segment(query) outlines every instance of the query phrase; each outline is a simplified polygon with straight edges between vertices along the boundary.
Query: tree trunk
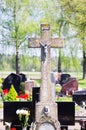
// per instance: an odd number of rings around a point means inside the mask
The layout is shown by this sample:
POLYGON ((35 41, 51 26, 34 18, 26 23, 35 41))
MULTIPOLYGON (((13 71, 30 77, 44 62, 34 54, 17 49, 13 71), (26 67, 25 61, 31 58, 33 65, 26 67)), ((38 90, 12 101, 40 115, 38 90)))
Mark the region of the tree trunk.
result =
POLYGON ((59 52, 58 63, 58 72, 61 71, 61 50, 59 48, 59 52))
POLYGON ((16 74, 19 74, 20 72, 20 61, 19 52, 17 50, 16 55, 16 74))
POLYGON ((16 60, 16 73, 19 74, 20 72, 20 62, 19 53, 19 49, 18 36, 18 32, 19 26, 17 25, 16 18, 17 20, 16 15, 17 11, 16 10, 16 0, 14 3, 14 21, 15 33, 15 37, 16 51, 16 58, 15 56, 16 60))
POLYGON ((86 53, 84 49, 83 52, 83 79, 86 79, 86 53))

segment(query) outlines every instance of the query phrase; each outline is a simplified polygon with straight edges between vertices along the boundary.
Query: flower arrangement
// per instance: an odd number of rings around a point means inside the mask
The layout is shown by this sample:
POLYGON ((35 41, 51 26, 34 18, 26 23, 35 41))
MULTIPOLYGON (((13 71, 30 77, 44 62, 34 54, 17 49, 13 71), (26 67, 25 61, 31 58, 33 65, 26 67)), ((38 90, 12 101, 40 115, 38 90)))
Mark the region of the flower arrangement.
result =
POLYGON ((18 115, 20 123, 21 123, 22 128, 29 126, 28 125, 28 120, 30 115, 30 111, 27 109, 23 108, 21 109, 17 109, 16 112, 17 116, 18 115))
POLYGON ((23 101, 31 101, 32 99, 32 93, 30 94, 27 93, 29 92, 22 93, 21 91, 20 94, 16 97, 20 100, 19 101, 25 100, 23 101))
POLYGON ((3 101, 31 101, 32 99, 32 94, 29 95, 28 92, 23 93, 21 92, 18 94, 15 89, 13 85, 12 84, 9 90, 8 89, 4 89, 2 92, 3 97, 3 101))
POLYGON ((8 89, 4 89, 3 92, 4 95, 8 94, 8 89))
POLYGON ((22 93, 17 96, 18 99, 22 99, 26 100, 30 97, 29 96, 27 93, 23 94, 22 93))
POLYGON ((3 101, 18 101, 17 95, 18 97, 18 95, 13 85, 12 84, 9 90, 8 89, 4 89, 3 92, 3 101))

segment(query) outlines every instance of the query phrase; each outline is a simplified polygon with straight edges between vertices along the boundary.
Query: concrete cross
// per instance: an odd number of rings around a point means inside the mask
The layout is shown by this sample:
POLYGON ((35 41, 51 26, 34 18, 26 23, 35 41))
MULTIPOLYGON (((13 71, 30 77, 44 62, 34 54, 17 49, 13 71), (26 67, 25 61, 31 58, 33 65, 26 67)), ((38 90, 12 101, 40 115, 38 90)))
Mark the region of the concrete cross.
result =
POLYGON ((50 102, 54 101, 52 93, 53 90, 52 85, 50 79, 50 48, 59 48, 63 47, 63 39, 61 38, 51 38, 50 35, 50 25, 48 24, 41 24, 41 38, 29 38, 28 41, 28 47, 33 48, 41 48, 41 82, 42 80, 40 91, 40 101, 43 102, 50 102))

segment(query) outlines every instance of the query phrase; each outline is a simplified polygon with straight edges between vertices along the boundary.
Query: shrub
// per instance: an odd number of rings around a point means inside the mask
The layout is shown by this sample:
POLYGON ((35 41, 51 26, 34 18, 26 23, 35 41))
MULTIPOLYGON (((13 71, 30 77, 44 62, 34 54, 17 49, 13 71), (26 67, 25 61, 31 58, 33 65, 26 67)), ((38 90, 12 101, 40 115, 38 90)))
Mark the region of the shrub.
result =
POLYGON ((19 89, 19 91, 23 94, 25 94, 25 82, 21 82, 19 89))
POLYGON ((56 86, 56 93, 62 92, 61 91, 62 87, 58 84, 56 86))
POLYGON ((18 95, 13 85, 12 84, 8 93, 4 98, 4 101, 18 101, 17 95, 18 97, 18 95))

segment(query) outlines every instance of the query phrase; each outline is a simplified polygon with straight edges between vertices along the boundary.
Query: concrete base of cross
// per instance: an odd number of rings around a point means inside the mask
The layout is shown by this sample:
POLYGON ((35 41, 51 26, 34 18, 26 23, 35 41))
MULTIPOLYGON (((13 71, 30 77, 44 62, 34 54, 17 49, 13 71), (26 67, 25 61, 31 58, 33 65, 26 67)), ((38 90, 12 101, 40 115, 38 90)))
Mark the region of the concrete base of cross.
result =
POLYGON ((36 122, 35 122, 30 130, 46 130, 50 129, 51 130, 60 130, 60 124, 58 120, 58 116, 57 109, 58 108, 56 103, 52 102, 47 103, 39 102, 36 104, 36 113, 35 118, 36 116, 36 122))

